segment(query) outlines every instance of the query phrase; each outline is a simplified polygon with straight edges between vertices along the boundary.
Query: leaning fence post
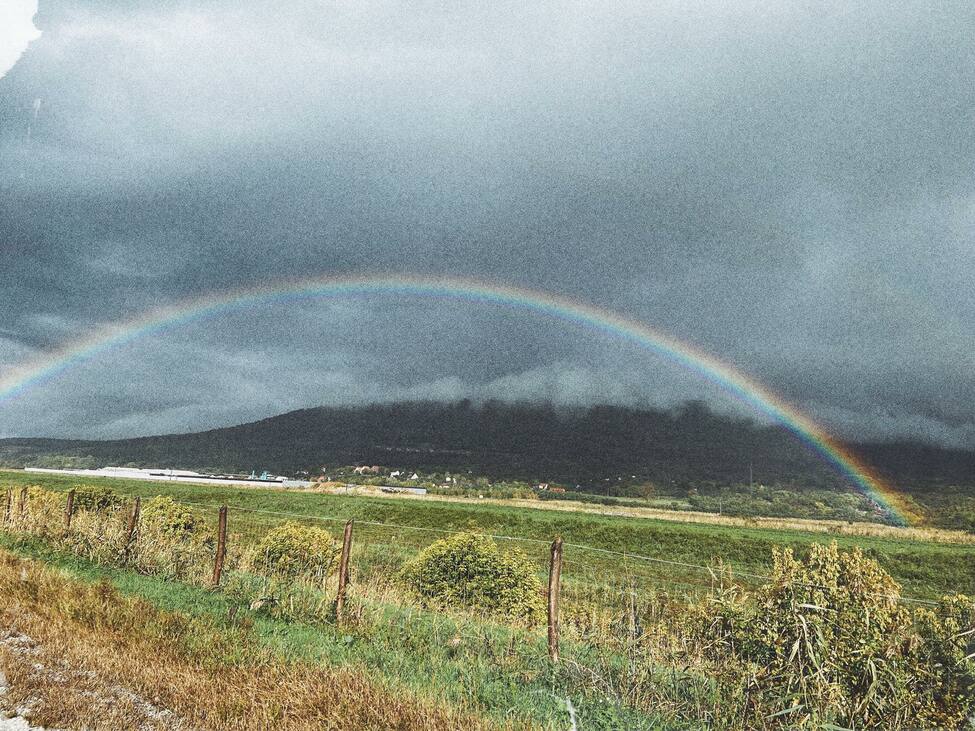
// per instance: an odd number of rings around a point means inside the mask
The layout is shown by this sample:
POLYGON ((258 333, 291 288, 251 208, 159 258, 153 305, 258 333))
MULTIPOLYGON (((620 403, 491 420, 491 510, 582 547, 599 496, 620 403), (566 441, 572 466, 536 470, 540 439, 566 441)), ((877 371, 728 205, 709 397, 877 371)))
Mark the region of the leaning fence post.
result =
POLYGON ((562 565, 562 552, 563 542, 561 537, 557 537, 551 547, 551 553, 548 592, 548 651, 550 660, 556 664, 559 660, 559 619, 560 581, 562 565))
POLYGON ((73 512, 75 489, 68 490, 65 511, 65 531, 70 530, 70 528, 73 512))
POLYGON ((218 539, 215 559, 212 580, 212 585, 215 587, 219 585, 224 564, 226 549, 227 507, 223 506, 219 508, 218 529, 218 539))
POLYGON ((338 589, 336 603, 336 624, 340 623, 345 602, 347 585, 349 576, 349 562, 351 547, 353 527, 354 520, 350 519, 346 523, 344 531, 342 550, 339 569, 338 582, 338 589))
POLYGON ((19 505, 19 518, 22 522, 26 512, 27 503, 28 499, 28 486, 23 486, 21 490, 19 505))
POLYGON ((11 488, 6 489, 6 497, 4 517, 4 524, 6 525, 10 523, 11 517, 13 496, 13 492, 11 488))
POLYGON ((130 552, 135 533, 138 523, 141 507, 141 498, 136 496, 129 519, 128 526, 124 548, 124 557, 127 559, 130 552))

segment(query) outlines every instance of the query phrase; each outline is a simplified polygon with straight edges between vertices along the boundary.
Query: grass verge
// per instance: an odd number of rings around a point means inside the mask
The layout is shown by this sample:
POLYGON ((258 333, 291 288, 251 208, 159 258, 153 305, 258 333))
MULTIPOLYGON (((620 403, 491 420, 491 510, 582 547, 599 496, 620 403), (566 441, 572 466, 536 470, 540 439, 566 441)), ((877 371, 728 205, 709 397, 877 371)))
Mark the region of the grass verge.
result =
MULTIPOLYGON (((391 718, 368 725, 365 721, 325 728, 568 728, 570 720, 565 700, 570 700, 582 728, 615 728, 650 729, 686 727, 676 718, 677 707, 652 716, 627 707, 616 695, 591 686, 592 678, 573 675, 572 667, 598 667, 604 659, 593 657, 595 650, 571 643, 563 649, 569 664, 557 673, 545 662, 545 640, 540 632, 527 636, 501 624, 474 617, 453 616, 417 609, 386 607, 380 621, 353 630, 279 619, 251 612, 223 594, 114 567, 96 565, 74 555, 54 551, 38 540, 18 541, 0 533, 0 546, 9 555, 38 560, 59 570, 62 582, 79 582, 107 596, 106 586, 146 616, 179 617, 202 630, 200 635, 186 634, 185 641, 203 652, 199 659, 208 673, 221 673, 223 668, 257 663, 268 674, 273 667, 321 671, 322 682, 329 682, 330 673, 351 677, 391 698, 380 702, 403 706, 406 726, 391 718), (230 645, 244 653, 241 657, 225 651, 230 645), (440 717, 458 725, 437 726, 440 717), (430 723, 416 713, 431 713, 430 723)), ((166 683, 164 673, 151 684, 137 686, 137 690, 188 719, 186 706, 171 705, 172 696, 153 691, 166 683)), ((260 683, 249 693, 250 703, 278 708, 283 699, 260 683)), ((60 612, 76 613, 75 604, 49 598, 50 609, 42 615, 58 625, 60 612)), ((294 726, 212 726, 216 728, 312 728, 300 724, 297 715, 294 726)), ((151 647, 136 651, 146 663, 154 662, 151 647)), ((86 667, 102 663, 98 649, 89 656, 86 667)), ((686 692, 686 677, 673 688, 675 698, 686 692)), ((701 704, 708 702, 696 696, 688 700, 701 704)), ((374 703, 367 695, 362 695, 362 703, 374 703)), ((151 620, 146 625, 150 634, 155 633, 151 620)), ((702 678, 700 688, 706 693, 707 682, 702 678)))
POLYGON ((300 627, 268 643, 269 628, 221 619, 223 607, 220 598, 173 585, 165 592, 144 577, 115 575, 115 583, 104 573, 75 563, 67 575, 3 550, 0 554, 0 620, 4 630, 30 646, 0 653, 0 664, 11 688, 1 699, 8 709, 28 707, 31 723, 60 728, 113 729, 144 728, 245 729, 473 729, 522 726, 491 720, 436 700, 389 687, 354 668, 335 669, 311 661, 300 627), (136 694, 175 714, 154 718, 131 695, 136 694), (289 655, 271 650, 274 645, 305 649, 289 655), (100 703, 107 688, 118 704, 100 703), (146 593, 146 599, 119 590, 119 586, 146 593), (79 576, 97 583, 78 581, 79 576))

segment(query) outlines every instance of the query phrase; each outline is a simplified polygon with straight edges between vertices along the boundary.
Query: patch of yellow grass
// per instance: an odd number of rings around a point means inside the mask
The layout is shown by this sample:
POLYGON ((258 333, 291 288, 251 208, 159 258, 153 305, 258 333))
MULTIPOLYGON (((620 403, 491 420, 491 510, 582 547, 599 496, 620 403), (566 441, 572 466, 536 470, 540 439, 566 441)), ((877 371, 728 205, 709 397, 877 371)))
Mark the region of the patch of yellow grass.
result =
POLYGON ((477 729, 491 727, 483 719, 434 701, 391 690, 357 672, 319 667, 301 662, 287 663, 260 648, 247 628, 216 627, 212 622, 158 609, 143 600, 123 596, 106 584, 93 586, 80 583, 42 565, 0 551, 0 635, 29 639, 29 651, 0 644, 0 666, 11 687, 0 702, 9 713, 27 707, 31 723, 60 728, 115 729, 191 728, 200 730, 291 731, 318 729, 477 729), (158 709, 167 709, 173 716, 154 717, 158 709))
POLYGON ((610 516, 653 519, 681 523, 695 523, 737 527, 809 532, 836 535, 862 536, 956 544, 975 545, 975 534, 954 530, 926 527, 899 527, 876 523, 818 519, 730 516, 698 511, 676 511, 657 508, 629 506, 604 506, 568 500, 534 500, 520 499, 474 498, 428 494, 388 493, 362 486, 347 488, 343 487, 315 490, 335 494, 357 494, 394 499, 427 501, 432 500, 465 504, 483 504, 610 516))

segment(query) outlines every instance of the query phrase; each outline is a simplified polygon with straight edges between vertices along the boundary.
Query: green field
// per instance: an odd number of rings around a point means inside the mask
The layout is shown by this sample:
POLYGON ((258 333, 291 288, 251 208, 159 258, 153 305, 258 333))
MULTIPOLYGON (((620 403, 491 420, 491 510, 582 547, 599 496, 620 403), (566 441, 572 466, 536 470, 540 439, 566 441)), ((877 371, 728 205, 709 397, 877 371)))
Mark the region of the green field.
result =
MULTIPOLYGON (((89 482, 108 485, 119 494, 146 497, 161 494, 196 505, 205 518, 215 522, 215 507, 226 504, 231 510, 231 532, 240 534, 245 540, 294 515, 318 521, 339 531, 345 519, 359 520, 356 542, 380 546, 383 551, 410 552, 442 536, 435 531, 450 532, 471 529, 490 534, 517 538, 519 547, 542 562, 547 555, 547 546, 558 534, 569 544, 702 566, 715 566, 721 561, 739 572, 762 575, 769 571, 772 547, 790 546, 800 553, 811 543, 834 541, 842 548, 859 546, 901 583, 905 595, 931 599, 951 591, 975 595, 975 566, 973 546, 861 536, 831 535, 810 531, 793 531, 687 523, 501 506, 338 495, 296 491, 146 482, 103 478, 89 482), (368 526, 366 522, 431 530, 368 526)), ((710 581, 709 571, 627 558, 626 568, 639 582, 657 582, 661 589, 685 590, 710 581)), ((565 580, 574 581, 573 567, 584 574, 604 577, 607 570, 619 571, 624 557, 568 546, 565 580)), ((64 491, 78 484, 77 477, 7 471, 0 473, 0 486, 38 485, 64 491)))
MULTIPOLYGON (((685 608, 729 581, 755 589, 772 570, 772 548, 789 546, 801 557, 813 546, 834 540, 842 550, 860 546, 897 580, 904 596, 924 601, 954 592, 975 593, 973 546, 915 540, 682 522, 500 505, 339 495, 304 491, 160 483, 102 478, 85 482, 103 485, 127 499, 113 520, 123 519, 130 498, 166 495, 193 509, 203 534, 213 537, 218 506, 229 506, 228 570, 220 592, 207 588, 214 548, 208 537, 182 568, 144 569, 79 554, 55 534, 0 533, 3 548, 23 557, 40 559, 81 582, 108 581, 123 593, 148 599, 154 606, 238 629, 243 615, 250 638, 285 663, 308 663, 356 670, 395 692, 474 715, 498 726, 567 728, 569 700, 580 728, 743 728, 734 716, 715 723, 715 715, 739 713, 742 700, 733 681, 717 681, 712 659, 678 631, 685 608), (539 579, 545 580, 550 542, 558 535, 564 539, 562 664, 546 663, 545 626, 526 626, 474 611, 429 607, 410 600, 395 577, 403 563, 433 541, 460 530, 490 534, 506 547, 517 547, 533 561, 539 579), (251 601, 269 592, 268 583, 247 570, 243 557, 273 527, 287 521, 319 525, 338 537, 347 519, 355 519, 349 623, 338 627, 323 610, 334 595, 334 581, 315 588, 292 586, 275 607, 255 609, 251 601)), ((36 486, 62 493, 78 485, 77 477, 8 471, 0 474, 0 492, 17 496, 24 486, 36 486)))

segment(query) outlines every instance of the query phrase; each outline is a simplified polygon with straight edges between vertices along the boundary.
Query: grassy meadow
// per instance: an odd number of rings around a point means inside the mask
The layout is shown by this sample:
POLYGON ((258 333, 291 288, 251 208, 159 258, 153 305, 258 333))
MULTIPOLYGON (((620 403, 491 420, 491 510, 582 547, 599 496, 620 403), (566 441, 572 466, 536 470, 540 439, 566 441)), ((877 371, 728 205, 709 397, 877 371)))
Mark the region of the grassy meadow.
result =
POLYGON ((705 612, 734 613, 740 591, 755 591, 782 568, 772 549, 789 547, 800 557, 833 540, 841 551, 859 548, 894 578, 905 596, 930 602, 952 592, 975 594, 975 564, 971 544, 919 539, 891 530, 881 535, 776 528, 760 525, 683 522, 511 505, 329 494, 306 491, 91 479, 125 499, 107 516, 78 512, 70 535, 61 529, 63 493, 79 484, 74 476, 0 472, 0 495, 31 486, 31 524, 15 503, 9 529, 0 533, 0 578, 18 571, 52 594, 46 601, 34 589, 18 600, 38 618, 27 625, 41 643, 58 628, 87 640, 74 642, 70 655, 84 670, 97 673, 105 661, 114 678, 128 677, 127 660, 116 653, 102 662, 115 637, 115 623, 133 633, 133 612, 150 617, 145 637, 132 643, 132 657, 154 658, 161 644, 164 657, 189 678, 206 671, 228 679, 217 686, 221 697, 165 690, 165 674, 135 673, 137 692, 156 698, 198 728, 216 727, 198 719, 219 717, 226 727, 247 728, 248 715, 289 728, 346 727, 357 703, 384 709, 359 725, 377 728, 495 727, 500 728, 742 728, 808 725, 821 713, 794 701, 795 688, 757 700, 741 681, 747 670, 716 653, 730 651, 718 638, 684 633, 683 624, 700 625, 705 612), (566 540, 563 575, 562 660, 557 666, 546 661, 545 628, 474 610, 436 606, 407 595, 397 577, 402 565, 434 541, 461 530, 492 534, 505 549, 517 548, 532 561, 540 582, 545 578, 550 543, 556 535, 566 540), (280 582, 261 572, 258 544, 270 530, 288 521, 323 527, 338 538, 347 519, 355 519, 349 605, 340 625, 331 611, 337 580, 280 582), (194 541, 174 542, 164 535, 142 537, 122 561, 117 547, 132 497, 149 498, 169 495, 192 513, 197 526, 194 541), (228 565, 219 591, 209 587, 217 509, 229 505, 228 565), (353 687, 359 701, 328 700, 331 716, 316 715, 316 703, 326 701, 305 689, 313 680, 333 688, 353 687), (267 678, 298 677, 296 697, 282 697, 267 678), (266 704, 255 717, 255 696, 242 690, 246 682, 267 689, 266 704), (182 628, 179 642, 166 634, 170 622, 182 628), (234 651, 205 637, 233 638, 234 651), (216 702, 218 717, 201 711, 216 702), (70 619, 55 620, 63 607, 70 619))
POLYGON ((14 652, 0 645, 0 662, 12 690, 0 698, 8 712, 29 701, 35 708, 30 722, 54 728, 173 729, 170 720, 147 712, 126 693, 105 693, 104 688, 125 687, 175 713, 188 728, 207 729, 418 728, 432 729, 493 728, 497 724, 450 707, 444 702, 392 688, 354 667, 335 668, 322 660, 343 645, 318 631, 259 620, 255 622, 229 619, 227 600, 211 592, 121 572, 106 571, 46 554, 47 561, 59 571, 0 550, 0 591, 6 600, 0 618, 35 643, 30 652, 14 652))
MULTIPOLYGON (((627 570, 633 582, 659 582, 659 588, 685 590, 710 586, 711 572, 675 564, 691 564, 708 567, 724 564, 743 574, 766 575, 771 565, 772 547, 791 547, 800 553, 812 543, 835 541, 842 549, 858 546, 879 562, 902 586, 905 594, 931 600, 951 591, 975 594, 975 550, 970 544, 897 537, 897 530, 887 530, 885 535, 854 535, 836 524, 834 532, 816 527, 787 529, 764 527, 757 520, 752 528, 744 520, 728 525, 712 521, 684 522, 686 516, 678 514, 676 520, 596 514, 512 505, 346 495, 294 490, 166 483, 100 478, 86 481, 105 485, 121 495, 148 497, 165 494, 192 507, 203 519, 215 524, 217 505, 229 505, 231 533, 251 543, 270 526, 296 517, 334 529, 338 535, 345 520, 356 519, 356 545, 375 547, 380 556, 409 555, 446 533, 467 529, 516 539, 515 544, 543 565, 548 555, 548 545, 558 534, 568 543, 600 550, 567 547, 564 579, 570 583, 582 573, 601 578, 627 570), (657 564, 617 554, 653 557, 672 563, 657 564), (371 527, 368 522, 385 524, 371 527)), ((78 484, 78 478, 67 475, 0 471, 0 488, 35 485, 63 492, 78 484)), ((738 576, 745 583, 749 576, 738 576)))

